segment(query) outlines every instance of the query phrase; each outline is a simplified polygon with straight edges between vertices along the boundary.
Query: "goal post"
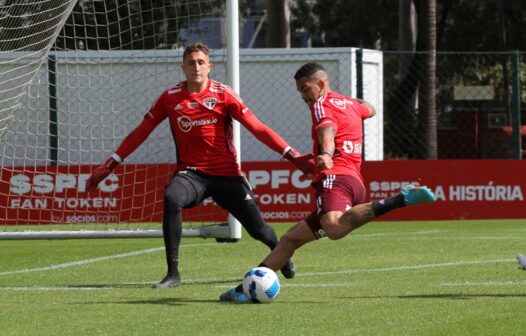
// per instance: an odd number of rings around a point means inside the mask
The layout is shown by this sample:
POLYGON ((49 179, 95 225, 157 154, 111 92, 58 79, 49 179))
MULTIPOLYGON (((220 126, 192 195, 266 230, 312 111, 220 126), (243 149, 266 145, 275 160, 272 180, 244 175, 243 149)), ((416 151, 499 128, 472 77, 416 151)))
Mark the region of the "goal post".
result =
MULTIPOLYGON (((180 67, 184 45, 192 41, 204 41, 211 49, 211 59, 215 66, 211 76, 239 90, 239 68, 237 0, 160 1, 156 0, 43 0, 36 2, 12 1, 0 8, 0 16, 4 18, 0 32, 0 58, 0 150, 1 154, 0 185, 0 239, 48 239, 162 237, 161 229, 163 190, 174 171, 175 149, 169 127, 163 122, 142 145, 102 183, 96 193, 87 193, 85 183, 92 169, 105 160, 131 130, 137 126, 154 99, 167 87, 184 79, 180 67)), ((183 211, 183 237, 211 237, 223 241, 235 241, 241 238, 241 226, 235 219, 208 199, 202 206, 183 211)), ((239 147, 239 129, 234 144, 239 147)))

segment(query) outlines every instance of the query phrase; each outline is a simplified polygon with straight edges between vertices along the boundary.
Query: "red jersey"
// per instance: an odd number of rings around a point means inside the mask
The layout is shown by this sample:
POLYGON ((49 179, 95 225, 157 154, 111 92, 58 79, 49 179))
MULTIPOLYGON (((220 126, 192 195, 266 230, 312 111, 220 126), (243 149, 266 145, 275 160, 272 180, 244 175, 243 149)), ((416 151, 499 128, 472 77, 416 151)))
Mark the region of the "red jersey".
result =
POLYGON ((329 92, 326 97, 321 98, 310 107, 312 120, 312 127, 313 151, 314 155, 318 155, 320 151, 317 133, 318 128, 330 126, 335 129, 335 151, 332 158, 334 164, 333 168, 317 172, 314 181, 318 180, 324 176, 332 174, 351 175, 363 180, 360 171, 362 159, 363 137, 363 130, 362 121, 370 116, 370 112, 368 108, 357 100, 340 94, 336 92, 329 92))
POLYGON ((237 154, 233 142, 233 129, 232 122, 235 118, 262 142, 275 151, 282 154, 288 146, 284 140, 267 126, 259 121, 234 90, 227 85, 214 80, 209 80, 207 88, 201 92, 192 93, 187 90, 186 82, 182 82, 162 93, 145 116, 143 121, 123 142, 115 152, 123 159, 136 149, 161 122, 168 117, 177 152, 177 170, 191 169, 218 176, 240 176, 241 172, 237 159, 237 154))

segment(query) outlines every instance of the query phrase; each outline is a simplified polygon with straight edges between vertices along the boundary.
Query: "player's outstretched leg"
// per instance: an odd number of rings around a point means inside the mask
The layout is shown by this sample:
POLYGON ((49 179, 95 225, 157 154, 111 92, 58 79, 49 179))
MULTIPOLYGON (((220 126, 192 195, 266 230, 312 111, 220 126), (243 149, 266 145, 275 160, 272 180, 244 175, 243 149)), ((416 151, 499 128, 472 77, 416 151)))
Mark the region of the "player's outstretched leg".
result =
POLYGON ((228 290, 222 294, 220 295, 219 300, 221 302, 242 303, 248 303, 250 302, 247 297, 239 288, 241 286, 237 286, 228 290))
POLYGON ((168 274, 158 283, 153 286, 156 290, 157 289, 171 288, 179 286, 181 283, 179 272, 175 274, 168 274))
POLYGON ((286 265, 281 268, 281 272, 285 278, 290 279, 294 278, 296 269, 295 266, 295 265, 291 258, 287 263, 286 265))
POLYGON ((405 205, 412 205, 430 203, 435 202, 436 198, 432 191, 428 188, 424 186, 408 185, 401 189, 401 193, 404 197, 405 205))

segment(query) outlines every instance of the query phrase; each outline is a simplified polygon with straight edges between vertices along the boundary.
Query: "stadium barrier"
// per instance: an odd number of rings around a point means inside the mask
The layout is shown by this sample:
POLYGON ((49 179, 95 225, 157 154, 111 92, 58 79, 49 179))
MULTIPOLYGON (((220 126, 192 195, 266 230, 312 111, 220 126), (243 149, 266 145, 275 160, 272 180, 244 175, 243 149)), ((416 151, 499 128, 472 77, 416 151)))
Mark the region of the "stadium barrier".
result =
MULTIPOLYGON (((60 166, 53 171, 36 168, 32 171, 27 169, 4 171, 0 183, 0 193, 8 196, 0 200, 1 217, 6 219, 6 223, 35 222, 51 224, 72 223, 153 222, 160 222, 162 214, 163 187, 167 181, 158 172, 174 170, 172 165, 154 165, 142 166, 143 177, 134 185, 123 182, 133 174, 123 165, 102 183, 99 190, 89 193, 85 189, 85 182, 92 166, 82 166, 76 171, 70 169, 63 172, 60 166), (123 197, 123 195, 137 195, 134 197, 123 197)), ((526 181, 521 177, 526 168, 526 160, 402 160, 398 161, 371 161, 363 163, 363 173, 369 200, 378 200, 396 194, 407 184, 426 185, 434 191, 438 202, 412 208, 400 209, 385 216, 380 220, 439 220, 462 219, 503 219, 526 218, 525 203, 526 181)), ((313 190, 299 171, 293 169, 288 162, 247 162, 244 166, 244 173, 253 187, 265 219, 269 222, 295 222, 304 218, 314 207, 313 190)), ((186 212, 185 216, 207 216, 206 220, 219 221, 221 212, 211 200, 186 212)))

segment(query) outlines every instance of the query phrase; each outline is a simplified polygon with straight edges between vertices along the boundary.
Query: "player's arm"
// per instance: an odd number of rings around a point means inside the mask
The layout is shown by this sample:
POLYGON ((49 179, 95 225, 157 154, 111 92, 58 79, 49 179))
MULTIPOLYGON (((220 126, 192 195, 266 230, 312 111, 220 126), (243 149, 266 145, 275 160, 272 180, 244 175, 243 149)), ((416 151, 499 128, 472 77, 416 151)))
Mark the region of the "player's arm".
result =
POLYGON ((305 174, 312 174, 314 170, 313 154, 308 154, 302 155, 296 150, 287 144, 285 140, 268 126, 260 121, 254 114, 249 112, 250 114, 239 120, 241 124, 261 142, 290 161, 300 170, 305 174))
POLYGON ((324 169, 331 169, 333 166, 333 162, 332 158, 335 152, 335 140, 336 130, 332 122, 328 121, 322 121, 316 128, 319 145, 319 152, 316 158, 316 165, 324 169))
POLYGON ((361 104, 361 106, 365 108, 366 110, 366 112, 362 113, 364 119, 369 118, 370 118, 376 115, 376 111, 375 107, 365 100, 363 99, 354 99, 357 101, 361 104))

